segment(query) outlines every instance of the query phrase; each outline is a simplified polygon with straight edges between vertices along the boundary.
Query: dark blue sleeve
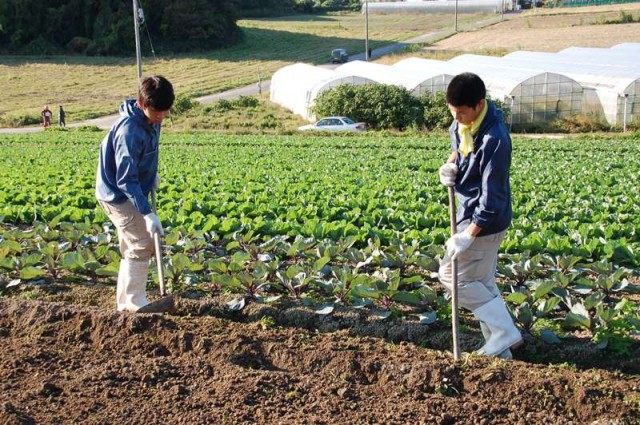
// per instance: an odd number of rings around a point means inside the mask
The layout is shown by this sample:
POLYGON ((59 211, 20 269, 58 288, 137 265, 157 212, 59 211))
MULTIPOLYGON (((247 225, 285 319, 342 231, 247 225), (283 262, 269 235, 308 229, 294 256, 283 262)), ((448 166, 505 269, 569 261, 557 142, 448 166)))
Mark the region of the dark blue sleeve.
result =
POLYGON ((138 172, 138 163, 143 147, 143 138, 129 127, 125 124, 117 133, 114 138, 115 157, 116 167, 116 182, 119 189, 132 201, 136 208, 141 214, 145 215, 152 212, 148 199, 144 195, 140 184, 138 172))
POLYGON ((492 135, 488 134, 484 136, 480 166, 480 170, 482 177, 482 186, 480 199, 473 215, 473 222, 482 228, 491 228, 505 219, 505 215, 509 215, 511 198, 509 179, 509 170, 511 162, 511 141, 507 134, 492 135))

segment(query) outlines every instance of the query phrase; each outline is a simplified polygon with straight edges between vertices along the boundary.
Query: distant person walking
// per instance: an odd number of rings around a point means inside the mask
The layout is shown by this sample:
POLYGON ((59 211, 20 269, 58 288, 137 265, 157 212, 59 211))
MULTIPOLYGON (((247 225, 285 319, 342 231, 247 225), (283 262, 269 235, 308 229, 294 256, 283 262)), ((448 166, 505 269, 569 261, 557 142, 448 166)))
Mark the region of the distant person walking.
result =
POLYGON ((59 127, 66 127, 65 116, 65 112, 62 106, 60 104, 59 108, 58 119, 58 123, 59 127))
POLYGON ((53 115, 52 111, 46 105, 41 113, 41 115, 43 119, 43 125, 45 128, 50 127, 51 123, 51 119, 53 115))

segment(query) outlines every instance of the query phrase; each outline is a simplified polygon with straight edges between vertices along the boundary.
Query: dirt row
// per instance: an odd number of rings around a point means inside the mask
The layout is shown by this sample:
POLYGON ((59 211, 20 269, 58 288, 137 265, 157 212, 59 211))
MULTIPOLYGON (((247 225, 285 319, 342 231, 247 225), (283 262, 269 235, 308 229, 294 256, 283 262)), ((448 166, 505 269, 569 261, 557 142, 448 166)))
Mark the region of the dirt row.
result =
MULTIPOLYGON (((412 331, 399 332, 400 325, 352 327, 354 322, 367 323, 361 312, 339 311, 332 317, 319 317, 299 306, 268 307, 252 304, 239 314, 225 311, 221 300, 180 298, 176 315, 143 315, 116 313, 112 305, 114 288, 108 285, 89 289, 67 286, 65 291, 54 291, 38 300, 26 300, 18 294, 0 299, 0 424, 127 423, 306 424, 406 424, 532 424, 537 423, 572 424, 635 424, 640 416, 640 375, 559 362, 549 365, 527 360, 504 361, 469 355, 456 364, 446 350, 423 347, 449 344, 448 330, 440 326, 422 329, 433 337, 407 337, 412 331)), ((463 349, 468 350, 481 341, 478 331, 464 326, 463 349)), ((567 357, 577 354, 576 347, 568 348, 567 357)), ((517 358, 534 356, 525 349, 517 358)))

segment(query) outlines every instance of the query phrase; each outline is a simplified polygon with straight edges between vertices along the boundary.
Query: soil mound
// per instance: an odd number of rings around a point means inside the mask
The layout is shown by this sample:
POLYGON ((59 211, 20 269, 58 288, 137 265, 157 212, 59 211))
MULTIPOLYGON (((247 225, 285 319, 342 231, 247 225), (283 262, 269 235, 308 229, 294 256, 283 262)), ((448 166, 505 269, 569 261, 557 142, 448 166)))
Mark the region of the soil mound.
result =
POLYGON ((416 342, 367 335, 366 319, 360 330, 342 327, 351 313, 337 313, 334 323, 311 312, 309 318, 299 306, 275 310, 261 305, 249 305, 241 315, 226 312, 219 302, 180 299, 178 315, 141 315, 116 313, 111 305, 91 305, 90 299, 110 300, 112 288, 96 288, 100 296, 76 298, 85 302, 29 301, 15 297, 0 299, 0 424, 116 423, 315 424, 435 423, 440 424, 534 424, 637 423, 640 416, 640 376, 601 369, 582 369, 564 364, 550 366, 517 360, 509 362, 469 355, 456 364, 447 352, 420 347, 416 342), (318 331, 323 320, 330 331, 318 331), (303 326, 292 326, 287 320, 294 320, 303 326))

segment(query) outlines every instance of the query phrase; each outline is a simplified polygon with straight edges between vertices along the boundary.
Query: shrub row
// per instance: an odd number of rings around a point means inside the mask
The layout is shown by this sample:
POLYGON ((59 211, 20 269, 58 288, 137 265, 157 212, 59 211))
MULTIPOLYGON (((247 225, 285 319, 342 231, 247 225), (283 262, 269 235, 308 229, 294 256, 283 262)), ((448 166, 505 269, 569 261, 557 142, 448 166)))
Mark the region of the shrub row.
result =
MULTIPOLYGON (((349 85, 341 85, 321 93, 315 100, 312 112, 317 116, 345 115, 357 121, 365 121, 370 129, 392 129, 403 130, 409 128, 425 128, 429 130, 446 129, 451 124, 452 118, 446 103, 444 92, 439 92, 434 95, 427 94, 419 98, 415 97, 405 87, 373 83, 355 86, 349 85)), ((503 110, 507 119, 509 110, 502 102, 492 99, 497 107, 503 110)))

